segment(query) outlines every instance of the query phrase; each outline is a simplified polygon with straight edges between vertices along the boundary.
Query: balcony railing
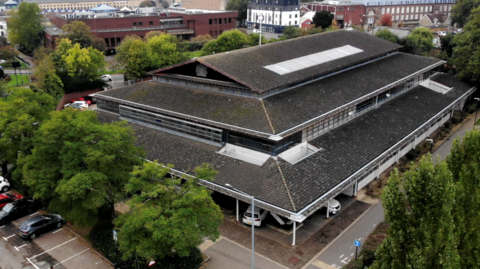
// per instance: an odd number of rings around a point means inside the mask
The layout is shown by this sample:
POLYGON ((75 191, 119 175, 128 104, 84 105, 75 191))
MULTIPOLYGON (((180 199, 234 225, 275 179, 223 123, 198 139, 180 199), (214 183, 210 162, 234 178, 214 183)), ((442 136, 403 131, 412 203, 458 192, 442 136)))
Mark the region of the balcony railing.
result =
POLYGON ((152 26, 137 26, 126 28, 122 28, 102 29, 93 29, 90 31, 95 32, 113 32, 132 31, 141 31, 146 30, 144 31, 159 30, 165 30, 175 28, 184 28, 187 26, 184 24, 174 24, 176 25, 172 25, 152 26))

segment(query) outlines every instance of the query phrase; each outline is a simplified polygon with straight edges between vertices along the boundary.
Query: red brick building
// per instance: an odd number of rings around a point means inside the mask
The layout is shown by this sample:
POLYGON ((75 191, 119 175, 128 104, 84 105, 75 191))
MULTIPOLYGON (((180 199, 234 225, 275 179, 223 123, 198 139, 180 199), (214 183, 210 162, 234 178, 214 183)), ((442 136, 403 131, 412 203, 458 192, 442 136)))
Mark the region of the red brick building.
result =
POLYGON ((225 31, 236 28, 236 19, 239 13, 235 11, 216 11, 194 10, 180 10, 169 10, 169 14, 161 13, 136 13, 132 14, 112 13, 104 15, 97 14, 93 15, 86 15, 74 17, 73 14, 65 14, 51 13, 47 15, 54 26, 46 27, 44 33, 46 47, 55 48, 55 40, 62 32, 61 30, 62 26, 76 20, 82 21, 90 27, 93 35, 104 39, 108 50, 115 50, 125 36, 130 35, 136 35, 142 37, 151 31, 164 31, 174 35, 178 35, 185 39, 189 39, 196 36, 208 34, 215 38, 225 31))
POLYGON ((433 14, 443 14, 449 17, 451 13, 451 9, 455 3, 450 1, 449 2, 439 3, 406 4, 388 5, 366 6, 366 15, 369 25, 378 22, 383 14, 391 14, 393 20, 395 24, 402 22, 405 24, 413 24, 418 25, 419 21, 424 15, 433 14))
POLYGON ((335 14, 334 18, 342 27, 346 24, 361 25, 365 23, 363 18, 365 13, 365 5, 361 3, 347 2, 337 2, 332 1, 332 3, 326 2, 315 2, 303 3, 307 8, 314 12, 322 11, 323 10, 327 10, 335 14))

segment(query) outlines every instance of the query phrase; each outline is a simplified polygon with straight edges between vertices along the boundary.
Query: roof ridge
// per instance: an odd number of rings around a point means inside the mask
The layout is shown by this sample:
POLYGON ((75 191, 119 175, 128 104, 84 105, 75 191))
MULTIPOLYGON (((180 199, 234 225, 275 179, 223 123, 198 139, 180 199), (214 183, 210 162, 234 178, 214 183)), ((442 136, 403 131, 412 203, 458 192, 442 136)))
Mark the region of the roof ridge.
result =
POLYGON ((276 132, 268 114, 268 112, 263 102, 263 99, 260 99, 260 102, 265 113, 266 118, 272 130, 272 134, 276 134, 276 132))
POLYGON ((289 189, 285 179, 284 174, 280 166, 277 158, 274 158, 275 161, 278 169, 282 178, 282 181, 288 196, 293 209, 293 211, 297 211, 294 203, 293 198, 291 194, 290 189, 289 189))

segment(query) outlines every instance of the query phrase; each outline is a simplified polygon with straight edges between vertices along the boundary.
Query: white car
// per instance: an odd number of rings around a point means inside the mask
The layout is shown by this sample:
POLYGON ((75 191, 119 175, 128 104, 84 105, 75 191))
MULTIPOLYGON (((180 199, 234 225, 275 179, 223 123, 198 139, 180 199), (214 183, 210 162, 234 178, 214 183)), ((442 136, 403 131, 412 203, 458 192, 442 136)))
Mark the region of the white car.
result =
POLYGON ((268 213, 269 212, 265 210, 258 207, 255 207, 255 212, 253 216, 253 220, 254 219, 252 222, 252 206, 250 205, 247 210, 244 214, 243 221, 243 223, 248 225, 252 225, 252 223, 256 226, 261 226, 263 221, 264 221, 268 213))
POLYGON ((102 75, 100 78, 101 80, 107 82, 112 81, 112 79, 111 75, 107 75, 109 74, 105 75, 102 75))
MULTIPOLYGON (((341 209, 341 205, 338 200, 332 199, 331 199, 329 203, 329 210, 330 214, 337 214, 341 209)), ((321 207, 327 207, 327 204, 325 204, 321 207)))
POLYGON ((436 34, 438 34, 438 36, 445 36, 448 34, 444 31, 440 31, 436 34))
POLYGON ((6 179, 1 176, 0 177, 0 188, 1 192, 7 192, 10 188, 10 184, 7 179, 6 179))

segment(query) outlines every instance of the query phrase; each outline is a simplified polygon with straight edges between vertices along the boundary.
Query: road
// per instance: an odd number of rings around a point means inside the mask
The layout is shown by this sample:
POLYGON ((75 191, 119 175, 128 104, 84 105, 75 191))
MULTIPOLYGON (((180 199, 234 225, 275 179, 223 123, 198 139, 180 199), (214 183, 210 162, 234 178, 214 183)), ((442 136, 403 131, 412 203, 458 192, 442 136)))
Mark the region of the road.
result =
MULTIPOLYGON (((211 260, 208 263, 208 269, 222 269, 226 268, 233 269, 247 269, 251 268, 251 250, 244 247, 223 237, 214 243, 212 243, 205 247, 200 247, 205 254, 210 256, 211 260)), ((255 256, 255 268, 262 269, 287 269, 287 268, 261 255, 257 254, 255 256)))
MULTIPOLYGON (((326 248, 308 264, 302 269, 328 269, 341 268, 347 264, 349 260, 355 257, 355 250, 354 241, 359 240, 363 243, 365 239, 374 229, 378 224, 384 220, 384 213, 381 201, 376 204, 365 214, 353 224, 346 229, 341 235, 335 239, 331 245, 326 248)), ((463 137, 467 131, 473 130, 474 116, 471 116, 467 121, 440 146, 433 152, 434 158, 444 159, 449 153, 454 140, 459 137, 463 137)), ((361 248, 360 246, 359 251, 360 253, 361 248)))

